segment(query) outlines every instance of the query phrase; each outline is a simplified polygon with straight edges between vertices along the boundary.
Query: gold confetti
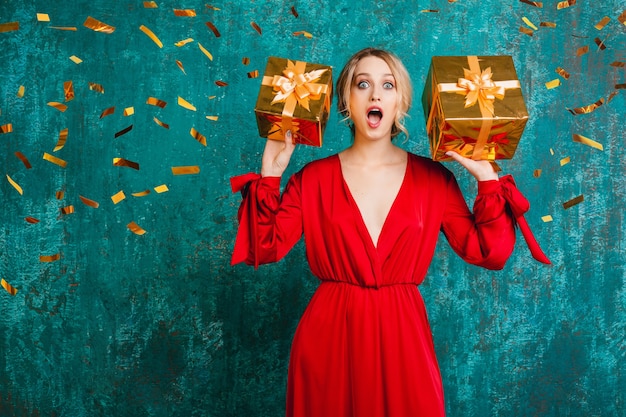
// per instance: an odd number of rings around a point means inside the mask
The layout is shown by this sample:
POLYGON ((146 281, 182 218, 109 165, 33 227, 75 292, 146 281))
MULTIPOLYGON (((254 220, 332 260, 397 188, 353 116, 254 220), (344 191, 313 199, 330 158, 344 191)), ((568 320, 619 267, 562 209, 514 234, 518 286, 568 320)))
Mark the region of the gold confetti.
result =
POLYGON ((250 61, 250 58, 248 57, 243 57, 242 60, 242 64, 245 66, 249 65, 250 61))
POLYGON ((541 176, 542 170, 540 169, 535 169, 533 173, 533 175, 535 178, 539 178, 541 176))
POLYGON ((67 81, 65 82, 64 83, 64 92, 65 102, 67 102, 73 100, 75 96, 73 85, 73 81, 67 81))
POLYGON ((64 197, 64 191, 62 190, 56 192, 56 199, 58 200, 62 200, 64 197))
POLYGON ((191 38, 186 38, 188 39, 185 39, 175 43, 175 46, 180 47, 181 47, 189 43, 195 41, 191 38))
POLYGON ((147 104, 155 106, 162 108, 164 108, 167 104, 166 102, 153 97, 149 97, 146 102, 147 104))
POLYGON ((100 93, 104 94, 104 88, 101 84, 90 82, 88 82, 89 88, 91 90, 100 93))
POLYGON ((46 153, 43 154, 43 159, 55 164, 61 167, 62 168, 66 168, 67 164, 67 162, 50 154, 46 153))
POLYGON ((25 156, 25 155, 18 151, 16 153, 15 151, 15 156, 21 160, 24 165, 26 169, 31 169, 32 167, 30 163, 26 157, 25 156))
POLYGON ((106 109, 101 113, 100 118, 101 119, 112 114, 114 114, 115 110, 115 106, 113 106, 106 109))
POLYGON ((40 222, 40 220, 36 218, 29 216, 25 218, 25 221, 30 224, 36 224, 40 222))
POLYGON ((17 96, 19 98, 23 98, 25 93, 25 88, 22 84, 18 89, 17 96))
POLYGON ((41 255, 39 256, 40 262, 52 262, 56 261, 60 259, 60 253, 56 253, 58 254, 50 255, 41 255))
POLYGON ((0 133, 4 134, 9 133, 11 133, 13 130, 12 124, 10 123, 3 125, 0 126, 0 133))
POLYGON ((549 151, 552 156, 554 156, 554 151, 551 147, 549 150, 549 151))
POLYGON ((134 114, 134 107, 128 107, 124 109, 124 116, 130 116, 134 114))
POLYGON ((594 26, 597 30, 602 30, 609 22, 611 20, 610 17, 606 16, 604 18, 594 26))
POLYGON ((78 65, 79 64, 83 62, 80 58, 74 55, 71 55, 69 59, 74 62, 74 63, 78 65))
POLYGON ((214 95, 210 96, 208 96, 208 99, 211 100, 215 99, 217 97, 214 95))
POLYGON ((196 14, 195 10, 191 9, 174 9, 174 15, 180 17, 194 17, 197 15, 196 14))
POLYGON ((52 107, 60 111, 60 112, 64 112, 67 110, 68 106, 62 103, 56 102, 48 102, 47 105, 52 107))
POLYGON ((619 22, 625 25, 626 25, 626 10, 624 10, 618 18, 617 18, 619 22))
POLYGON ((589 138, 577 134, 573 134, 573 141, 576 142, 581 143, 596 149, 603 151, 603 145, 600 143, 589 138))
POLYGON ((11 22, 7 23, 1 23, 0 26, 0 33, 12 31, 15 31, 19 29, 19 22, 11 22))
POLYGON ((539 30, 538 29, 528 18, 524 17, 522 17, 523 22, 531 28, 535 30, 539 30))
POLYGON ((79 195, 80 200, 86 205, 89 206, 93 208, 97 208, 99 207, 99 203, 95 201, 79 195))
POLYGON ((424 9, 420 11, 423 13, 437 13, 440 11, 437 9, 424 9))
POLYGON ((127 225, 127 226, 129 230, 138 235, 142 235, 146 233, 146 231, 133 221, 127 225))
POLYGON ((299 36, 301 35, 305 37, 305 38, 312 39, 313 37, 314 36, 310 33, 306 31, 295 31, 297 32, 293 32, 294 37, 295 36, 299 36))
POLYGON ((7 174, 6 176, 9 183, 17 190, 20 195, 23 195, 23 190, 21 186, 16 182, 7 174))
POLYGON ((158 6, 156 2, 154 1, 144 1, 143 4, 144 8, 158 8, 158 6))
POLYGON ((113 166, 127 167, 132 168, 136 170, 139 170, 139 164, 135 162, 122 158, 113 158, 113 166))
POLYGON ((552 216, 550 215, 544 215, 546 216, 542 216, 541 218, 543 222, 552 222, 553 220, 552 216))
POLYGON ((150 190, 148 189, 145 190, 140 192, 134 193, 132 193, 132 196, 137 197, 141 197, 146 196, 150 194, 150 190))
POLYGON ((606 49, 606 46, 602 40, 597 37, 594 40, 594 41, 601 51, 606 49))
POLYGON ((247 73, 247 77, 251 79, 259 77, 259 71, 257 70, 255 70, 247 73))
POLYGON ((565 157, 560 160, 560 165, 563 166, 571 162, 571 158, 569 157, 565 157))
POLYGON ((557 10, 567 8, 576 4, 576 0, 567 0, 565 1, 561 1, 557 3, 557 10))
POLYGON ((208 115, 205 117, 209 120, 216 121, 218 121, 218 116, 208 115))
POLYGON ((211 53, 207 50, 198 42, 199 49, 212 61, 213 59, 213 57, 211 53))
POLYGON ((520 2, 531 5, 532 6, 540 8, 543 8, 543 4, 542 2, 538 2, 527 0, 520 0, 520 2))
POLYGON ((88 28, 93 30, 97 32, 102 32, 107 34, 111 34, 115 31, 115 27, 108 25, 89 16, 88 16, 86 20, 83 25, 88 28))
POLYGON ((626 89, 626 83, 621 83, 623 84, 616 84, 615 87, 616 90, 621 89, 626 89))
POLYGON ((154 190, 158 193, 163 193, 169 191, 169 188, 164 184, 161 185, 154 188, 154 190))
POLYGON ((552 22, 540 22, 540 27, 556 28, 556 23, 552 22))
POLYGON ((217 11, 221 10, 221 9, 211 5, 207 4, 206 7, 209 9, 213 9, 211 10, 217 11))
POLYGON ((177 166, 171 168, 173 175, 182 175, 197 174, 201 171, 200 170, 199 166, 177 166))
POLYGON ((63 215, 71 214, 74 213, 74 206, 72 205, 64 207, 63 206, 60 210, 63 215))
POLYGON ((155 123, 156 123, 160 126, 166 129, 169 129, 169 125, 161 121, 156 117, 153 118, 153 119, 155 123))
POLYGON ((579 195, 579 196, 573 198, 569 200, 564 203, 563 204, 564 209, 568 209, 584 201, 584 197, 583 195, 579 195))
POLYGON ((111 200, 112 200, 114 204, 118 204, 118 203, 126 198, 124 193, 123 191, 119 191, 119 192, 112 196, 111 195, 111 200))
POLYGON ((60 30, 67 31, 77 31, 77 28, 75 27, 63 27, 53 26, 49 26, 50 29, 60 30))
POLYGON ((292 6, 290 10, 291 10, 292 15, 297 18, 299 17, 299 15, 295 8, 295 6, 292 6))
POLYGON ((37 13, 37 20, 41 22, 49 22, 50 20, 50 18, 48 14, 42 13, 37 13))
POLYGON ((196 107, 184 99, 182 97, 178 96, 178 105, 179 105, 184 108, 192 111, 196 111, 196 107))
POLYGON ((576 56, 579 57, 589 52, 589 46, 584 46, 577 49, 576 56))
POLYGON ((203 145, 206 146, 207 146, 206 137, 199 133, 195 128, 191 128, 190 133, 191 136, 203 145))
POLYGON ((228 86, 228 83, 224 82, 225 81, 217 80, 219 81, 215 81, 215 84, 220 87, 223 87, 228 86))
POLYGON ((253 22, 250 23, 250 24, 254 30, 258 32, 260 36, 262 33, 262 31, 260 27, 257 23, 253 22))
POLYGON ((570 75, 569 73, 562 68, 561 67, 557 67, 555 71, 556 71, 557 75, 558 74, 565 79, 569 79, 570 75))
POLYGON ((3 277, 0 281, 0 285, 12 296, 14 296, 17 294, 18 290, 7 282, 3 277))
POLYGON ((116 132, 114 137, 117 138, 127 133, 132 130, 133 126, 134 125, 131 125, 125 128, 120 131, 116 132))
POLYGON ((206 22, 207 27, 212 31, 215 36, 215 37, 219 38, 221 35, 219 31, 212 22, 208 21, 210 22, 206 22))
POLYGON ((182 62, 178 60, 176 60, 176 63, 180 70, 186 75, 187 75, 183 66, 182 62))
POLYGON ((602 98, 592 104, 585 106, 572 109, 567 109, 571 114, 576 115, 583 114, 587 114, 592 112, 602 105, 604 104, 604 99, 602 98))
POLYGON ((519 31, 520 32, 525 34, 529 36, 533 36, 533 31, 530 29, 520 26, 519 31))
POLYGON ((142 32, 148 36, 159 48, 162 48, 163 46, 162 42, 160 40, 150 29, 143 25, 142 24, 139 28, 142 32))
POLYGON ((557 87, 561 85, 561 83, 560 79, 555 79, 551 81, 545 83, 547 89, 552 89, 557 87))
POLYGON ((59 134, 59 138, 57 143, 53 150, 53 152, 55 152, 63 148, 64 147, 67 140, 68 134, 68 128, 64 128, 66 129, 61 130, 59 134))

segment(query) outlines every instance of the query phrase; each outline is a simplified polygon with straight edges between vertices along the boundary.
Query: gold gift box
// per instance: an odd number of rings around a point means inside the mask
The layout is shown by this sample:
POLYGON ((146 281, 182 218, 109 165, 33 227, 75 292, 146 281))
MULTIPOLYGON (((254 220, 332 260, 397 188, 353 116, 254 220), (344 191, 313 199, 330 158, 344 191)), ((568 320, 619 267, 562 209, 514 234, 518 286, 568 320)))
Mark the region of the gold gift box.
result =
POLYGON ((462 156, 478 160, 512 159, 527 122, 528 114, 511 56, 437 56, 432 58, 422 98, 426 121, 432 159, 440 161, 452 160, 444 153, 448 151, 456 151, 462 156))
POLYGON ((322 146, 323 133, 327 123, 331 106, 332 92, 332 68, 326 65, 316 64, 275 57, 269 57, 255 107, 255 111, 259 133, 261 137, 277 140, 284 140, 285 131, 291 130, 293 139, 296 143, 318 147, 322 146))

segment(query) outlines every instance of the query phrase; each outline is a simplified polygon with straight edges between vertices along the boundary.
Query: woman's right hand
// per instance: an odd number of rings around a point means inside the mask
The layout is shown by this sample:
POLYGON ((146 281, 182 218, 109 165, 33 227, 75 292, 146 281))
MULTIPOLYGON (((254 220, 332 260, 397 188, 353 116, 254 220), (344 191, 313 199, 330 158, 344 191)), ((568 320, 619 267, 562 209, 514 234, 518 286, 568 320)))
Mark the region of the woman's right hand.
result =
POLYGON ((285 140, 283 141, 268 139, 266 143, 262 159, 261 176, 264 177, 281 177, 288 165, 296 145, 293 141, 291 131, 287 131, 285 135, 285 140))

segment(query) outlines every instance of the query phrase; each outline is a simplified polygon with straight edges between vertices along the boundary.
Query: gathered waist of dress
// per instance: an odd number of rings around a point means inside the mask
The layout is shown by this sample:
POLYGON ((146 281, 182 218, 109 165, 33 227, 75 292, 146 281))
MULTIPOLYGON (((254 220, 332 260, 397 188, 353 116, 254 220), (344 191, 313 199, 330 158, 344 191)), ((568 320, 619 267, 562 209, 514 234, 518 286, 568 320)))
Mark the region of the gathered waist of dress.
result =
POLYGON ((321 284, 328 284, 345 285, 357 287, 364 289, 370 289, 377 290, 383 288, 393 287, 398 286, 412 286, 416 287, 419 285, 417 283, 408 281, 404 282, 393 282, 370 284, 363 284, 355 282, 344 281, 334 280, 335 279, 320 278, 321 284))

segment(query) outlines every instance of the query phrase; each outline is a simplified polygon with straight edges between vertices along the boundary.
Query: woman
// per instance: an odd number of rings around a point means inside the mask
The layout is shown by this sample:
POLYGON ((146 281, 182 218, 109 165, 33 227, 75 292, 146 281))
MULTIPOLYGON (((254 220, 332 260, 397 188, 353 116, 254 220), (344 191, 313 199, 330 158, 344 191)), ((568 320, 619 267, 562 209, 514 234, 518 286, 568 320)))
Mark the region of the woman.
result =
POLYGON ((261 175, 249 174, 233 179, 233 189, 241 190, 244 198, 239 213, 240 225, 232 261, 256 264, 279 261, 304 234, 309 268, 321 281, 300 321, 293 341, 288 375, 287 416, 302 417, 374 417, 443 416, 445 412, 442 384, 424 304, 417 287, 423 280, 434 252, 439 234, 442 230, 454 251, 469 263, 492 269, 501 269, 512 252, 515 240, 514 221, 507 206, 503 184, 489 162, 466 159, 454 153, 450 155, 478 180, 478 193, 472 215, 452 174, 440 164, 407 152, 394 144, 391 139, 406 129, 401 122, 411 106, 412 87, 405 67, 392 53, 369 48, 355 54, 340 73, 336 86, 339 110, 349 121, 354 138, 352 145, 338 154, 310 163, 291 177, 282 195, 279 190, 280 180, 295 148, 288 131, 285 142, 268 140, 262 158, 261 175))

